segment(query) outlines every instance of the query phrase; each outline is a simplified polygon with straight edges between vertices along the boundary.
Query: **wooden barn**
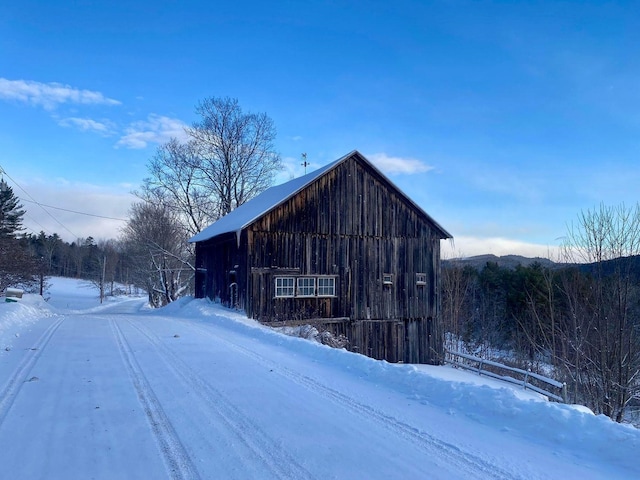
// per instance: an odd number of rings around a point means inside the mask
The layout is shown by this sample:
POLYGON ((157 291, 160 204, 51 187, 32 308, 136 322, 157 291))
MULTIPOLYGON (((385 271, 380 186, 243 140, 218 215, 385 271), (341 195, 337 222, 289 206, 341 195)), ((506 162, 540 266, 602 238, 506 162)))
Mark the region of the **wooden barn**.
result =
POLYGON ((270 188, 205 229, 190 240, 196 244, 196 291, 198 297, 208 297, 231 307, 243 309, 249 317, 274 326, 308 324, 348 337, 350 350, 375 358, 395 362, 439 364, 444 359, 439 300, 440 265, 440 241, 452 236, 394 185, 359 152, 354 151, 328 165, 304 176, 270 188))

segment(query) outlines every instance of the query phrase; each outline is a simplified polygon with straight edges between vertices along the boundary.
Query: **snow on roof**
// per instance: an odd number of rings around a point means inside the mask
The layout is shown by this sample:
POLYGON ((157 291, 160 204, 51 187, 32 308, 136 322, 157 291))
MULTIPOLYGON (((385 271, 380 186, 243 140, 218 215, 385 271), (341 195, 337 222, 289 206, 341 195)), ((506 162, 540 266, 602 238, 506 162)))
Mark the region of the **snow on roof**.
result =
POLYGON ((297 193, 305 187, 354 153, 353 151, 337 160, 310 173, 282 184, 271 187, 218 220, 191 238, 188 242, 193 243, 207 240, 224 233, 236 232, 241 230, 272 209, 297 193))
MULTIPOLYGON (((190 243, 205 241, 224 233, 238 232, 274 208, 290 198, 327 172, 355 154, 365 158, 356 149, 337 160, 308 174, 285 183, 271 187, 218 220, 191 238, 190 243)), ((444 239, 453 237, 443 228, 428 214, 381 173, 375 166, 371 164, 372 168, 384 178, 401 194, 433 223, 442 233, 444 239)))

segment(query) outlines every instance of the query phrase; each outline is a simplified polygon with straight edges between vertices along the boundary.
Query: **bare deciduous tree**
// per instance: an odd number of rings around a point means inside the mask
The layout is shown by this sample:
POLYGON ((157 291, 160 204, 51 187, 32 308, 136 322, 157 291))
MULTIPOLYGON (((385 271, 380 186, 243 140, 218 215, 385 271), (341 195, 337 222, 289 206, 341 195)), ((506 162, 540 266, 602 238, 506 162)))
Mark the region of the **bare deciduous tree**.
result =
POLYGON ((184 232, 176 217, 176 213, 165 205, 141 202, 133 205, 131 211, 131 217, 123 232, 123 241, 129 261, 135 271, 132 275, 133 282, 148 292, 150 304, 156 307, 168 304, 192 290, 194 269, 193 255, 184 232))
POLYGON ((114 295, 114 286, 117 269, 120 260, 119 247, 118 243, 114 240, 100 240, 96 246, 98 253, 96 257, 96 264, 95 273, 91 279, 95 286, 99 289, 100 295, 100 301, 102 304, 107 294, 114 295), (106 291, 109 286, 109 292, 106 291))
POLYGON ((584 368, 577 372, 583 390, 590 394, 591 407, 598 413, 602 413, 617 421, 622 421, 625 410, 637 389, 640 370, 640 336, 638 330, 640 323, 638 304, 640 292, 631 270, 632 263, 624 260, 640 254, 640 205, 630 208, 624 206, 612 207, 602 205, 598 208, 581 213, 576 224, 570 226, 564 249, 567 259, 575 262, 591 264, 589 289, 583 289, 582 314, 588 317, 588 329, 581 328, 580 333, 583 337, 580 363, 584 368))
POLYGON ((145 178, 141 191, 135 193, 144 200, 153 203, 161 202, 176 213, 185 231, 190 235, 194 235, 200 231, 217 218, 216 213, 220 210, 219 201, 212 193, 212 189, 207 187, 207 182, 203 181, 204 176, 201 170, 201 162, 197 155, 198 148, 193 140, 186 143, 180 143, 176 138, 158 148, 157 152, 148 165, 150 176, 145 178))
POLYGON ((451 265, 446 268, 442 269, 442 288, 443 292, 442 307, 443 328, 446 333, 445 344, 446 348, 455 351, 459 350, 458 343, 462 340, 468 340, 470 332, 468 332, 469 318, 471 314, 469 305, 472 292, 475 273, 472 268, 466 268, 461 265, 456 264, 455 261, 450 261, 451 265))
POLYGON ((211 97, 201 101, 196 110, 202 119, 186 130, 197 146, 198 166, 208 188, 212 190, 219 201, 217 216, 223 216, 255 196, 270 186, 276 173, 281 169, 281 160, 275 149, 273 142, 276 136, 276 129, 271 118, 264 113, 251 113, 243 112, 236 99, 211 97))

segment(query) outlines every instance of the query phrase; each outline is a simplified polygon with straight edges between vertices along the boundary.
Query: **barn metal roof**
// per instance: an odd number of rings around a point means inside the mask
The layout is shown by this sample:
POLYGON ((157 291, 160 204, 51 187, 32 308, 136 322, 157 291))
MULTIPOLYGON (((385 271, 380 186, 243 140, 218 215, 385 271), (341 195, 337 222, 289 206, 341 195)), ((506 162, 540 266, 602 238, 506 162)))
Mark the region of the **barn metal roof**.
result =
POLYGON ((234 232, 238 233, 243 229, 274 208, 288 200, 321 176, 352 156, 357 155, 363 160, 390 184, 410 203, 427 217, 442 234, 444 239, 453 237, 445 230, 420 207, 407 196, 358 151, 354 150, 340 158, 310 173, 282 184, 271 187, 218 220, 191 238, 190 243, 205 241, 222 234, 234 232))

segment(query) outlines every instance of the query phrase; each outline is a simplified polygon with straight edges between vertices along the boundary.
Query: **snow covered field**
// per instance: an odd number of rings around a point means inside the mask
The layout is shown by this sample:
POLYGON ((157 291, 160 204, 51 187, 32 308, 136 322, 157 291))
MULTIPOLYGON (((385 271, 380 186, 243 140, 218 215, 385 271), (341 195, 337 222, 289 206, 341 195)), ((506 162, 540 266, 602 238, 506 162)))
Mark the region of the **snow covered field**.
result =
POLYGON ((640 431, 574 407, 550 403, 536 395, 448 367, 394 365, 273 332, 237 314, 202 300, 186 299, 154 312, 145 307, 145 298, 122 299, 99 305, 96 291, 81 282, 54 278, 49 301, 29 294, 20 303, 0 303, 0 477, 10 479, 314 479, 640 479, 640 431))

